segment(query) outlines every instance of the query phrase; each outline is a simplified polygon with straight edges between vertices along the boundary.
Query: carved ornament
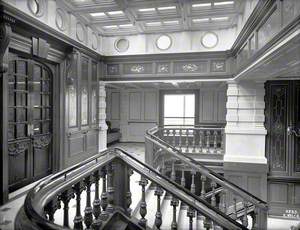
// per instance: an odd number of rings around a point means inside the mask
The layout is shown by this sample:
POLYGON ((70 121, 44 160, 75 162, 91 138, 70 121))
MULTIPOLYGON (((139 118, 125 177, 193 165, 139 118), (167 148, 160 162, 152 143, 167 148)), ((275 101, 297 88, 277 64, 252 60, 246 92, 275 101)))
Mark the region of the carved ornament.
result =
POLYGON ((0 73, 4 73, 7 72, 8 68, 8 63, 5 59, 4 61, 4 55, 8 47, 9 43, 11 39, 12 32, 10 24, 5 22, 1 22, 0 25, 0 73))
POLYGON ((35 137, 33 143, 34 148, 44 148, 48 146, 50 144, 51 140, 51 136, 49 135, 45 136, 43 136, 35 137))
POLYGON ((144 66, 140 65, 133 65, 130 69, 131 72, 137 73, 141 73, 145 71, 145 70, 144 66))
POLYGON ((25 152, 28 148, 29 146, 29 142, 19 142, 17 143, 13 143, 8 145, 8 154, 11 156, 17 156, 21 153, 25 152))
POLYGON ((196 72, 198 70, 198 66, 195 64, 186 64, 182 66, 183 71, 186 72, 196 72))

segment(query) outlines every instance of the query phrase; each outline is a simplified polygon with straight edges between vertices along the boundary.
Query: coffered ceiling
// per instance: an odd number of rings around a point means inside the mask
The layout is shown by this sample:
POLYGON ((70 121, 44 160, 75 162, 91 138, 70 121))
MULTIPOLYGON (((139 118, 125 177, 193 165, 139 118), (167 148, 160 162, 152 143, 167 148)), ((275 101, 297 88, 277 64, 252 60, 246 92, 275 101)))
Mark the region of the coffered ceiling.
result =
POLYGON ((235 26, 238 21, 238 16, 243 13, 245 6, 245 0, 190 0, 62 0, 64 4, 72 13, 83 21, 87 25, 96 30, 102 35, 107 36, 152 33, 163 33, 185 31, 214 30, 230 28, 235 26))

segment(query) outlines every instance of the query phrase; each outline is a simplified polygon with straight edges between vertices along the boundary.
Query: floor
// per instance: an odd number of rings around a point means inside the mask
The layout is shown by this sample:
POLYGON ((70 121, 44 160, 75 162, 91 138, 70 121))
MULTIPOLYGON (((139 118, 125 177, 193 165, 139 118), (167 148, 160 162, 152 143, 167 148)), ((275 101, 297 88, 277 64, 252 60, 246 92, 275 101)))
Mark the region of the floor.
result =
MULTIPOLYGON (((13 225, 15 217, 18 211, 24 202, 26 193, 33 185, 32 185, 18 191, 13 194, 10 194, 11 201, 5 205, 0 207, 0 230, 15 230, 13 225)), ((292 227, 298 225, 299 221, 288 220, 273 218, 268 218, 268 229, 271 230, 291 230, 291 229, 295 230, 300 228, 292 227)), ((144 144, 140 143, 118 143, 109 147, 118 147, 122 148, 132 154, 140 160, 144 161, 145 157, 144 150, 144 144)), ((58 223, 63 221, 59 217, 61 213, 57 213, 55 216, 58 223)), ((70 205, 70 212, 75 212, 75 203, 70 205)), ((139 177, 133 177, 133 183, 138 183, 139 177)), ((138 202, 138 198, 137 200, 133 200, 133 205, 138 202)), ((81 202, 86 202, 83 198, 81 202)), ((133 197, 133 199, 137 196, 133 197)))

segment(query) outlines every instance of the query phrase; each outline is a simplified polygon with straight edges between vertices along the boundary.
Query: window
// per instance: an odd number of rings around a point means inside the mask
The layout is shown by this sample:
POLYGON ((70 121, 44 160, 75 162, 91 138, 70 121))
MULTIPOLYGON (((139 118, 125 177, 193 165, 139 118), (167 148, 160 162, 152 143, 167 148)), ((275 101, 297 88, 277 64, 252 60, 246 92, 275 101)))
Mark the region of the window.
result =
POLYGON ((164 97, 164 106, 163 111, 164 115, 163 120, 164 125, 194 125, 195 123, 195 94, 165 94, 164 97))

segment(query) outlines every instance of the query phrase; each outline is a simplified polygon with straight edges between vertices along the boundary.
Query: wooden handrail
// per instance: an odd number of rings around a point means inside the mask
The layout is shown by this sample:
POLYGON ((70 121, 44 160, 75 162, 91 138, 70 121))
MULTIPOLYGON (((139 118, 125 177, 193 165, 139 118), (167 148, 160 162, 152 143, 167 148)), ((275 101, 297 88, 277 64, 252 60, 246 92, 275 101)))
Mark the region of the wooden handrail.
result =
POLYGON ((190 166, 195 170, 197 170, 201 173, 209 178, 213 181, 237 195, 261 208, 261 209, 266 210, 268 209, 266 202, 253 195, 247 191, 233 183, 228 180, 207 167, 201 163, 188 156, 188 155, 183 153, 170 144, 156 136, 154 134, 159 131, 159 127, 155 127, 146 131, 146 139, 147 139, 166 151, 174 156, 179 159, 186 164, 190 166))

